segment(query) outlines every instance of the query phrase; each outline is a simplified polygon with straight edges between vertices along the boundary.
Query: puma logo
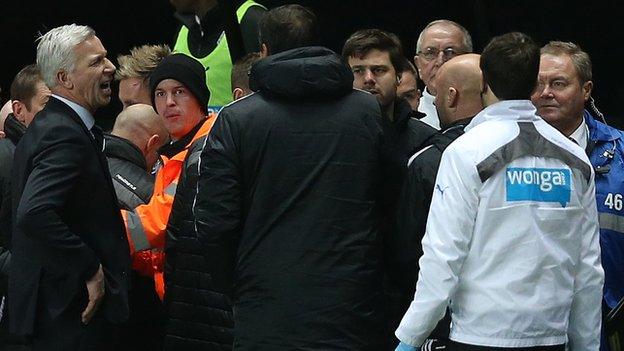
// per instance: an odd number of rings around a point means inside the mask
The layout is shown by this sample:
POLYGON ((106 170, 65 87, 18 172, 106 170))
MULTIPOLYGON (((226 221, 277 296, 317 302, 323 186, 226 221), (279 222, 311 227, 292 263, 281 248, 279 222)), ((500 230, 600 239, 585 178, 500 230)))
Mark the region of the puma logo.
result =
POLYGON ((443 196, 444 192, 447 188, 449 188, 448 186, 444 187, 443 188, 440 184, 436 184, 435 189, 439 191, 442 196, 443 196))

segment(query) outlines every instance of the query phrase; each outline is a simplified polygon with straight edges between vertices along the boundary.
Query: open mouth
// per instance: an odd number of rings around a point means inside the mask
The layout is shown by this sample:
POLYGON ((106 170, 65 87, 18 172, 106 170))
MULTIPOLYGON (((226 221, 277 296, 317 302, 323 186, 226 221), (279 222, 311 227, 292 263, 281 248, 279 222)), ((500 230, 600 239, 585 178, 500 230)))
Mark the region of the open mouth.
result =
POLYGON ((100 84, 100 89, 109 91, 110 93, 111 87, 111 83, 110 85, 111 81, 100 84))

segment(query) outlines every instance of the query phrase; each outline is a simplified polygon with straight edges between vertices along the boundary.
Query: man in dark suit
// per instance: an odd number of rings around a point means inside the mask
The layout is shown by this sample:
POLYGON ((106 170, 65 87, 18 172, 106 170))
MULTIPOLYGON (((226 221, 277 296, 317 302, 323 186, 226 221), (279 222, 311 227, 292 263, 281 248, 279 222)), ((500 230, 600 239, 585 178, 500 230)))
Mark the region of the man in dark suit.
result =
POLYGON ((127 274, 130 262, 128 245, 105 158, 102 153, 101 132, 94 124, 93 114, 96 109, 109 103, 111 94, 110 84, 116 68, 106 57, 106 51, 92 29, 86 26, 68 25, 53 29, 41 37, 37 49, 37 65, 46 84, 53 91, 48 104, 35 118, 17 146, 13 172, 14 185, 13 192, 14 232, 12 246, 14 254, 10 270, 9 293, 12 333, 32 336, 34 350, 91 350, 108 349, 113 337, 113 323, 124 321, 128 316, 127 295, 127 274))

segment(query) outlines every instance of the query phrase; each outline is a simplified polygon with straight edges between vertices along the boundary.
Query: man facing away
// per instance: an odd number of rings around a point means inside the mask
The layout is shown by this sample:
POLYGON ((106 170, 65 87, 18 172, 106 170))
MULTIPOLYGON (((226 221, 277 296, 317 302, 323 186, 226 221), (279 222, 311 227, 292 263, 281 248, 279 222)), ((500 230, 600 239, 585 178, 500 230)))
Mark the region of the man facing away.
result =
POLYGON ((379 153, 382 136, 376 120, 381 118, 378 104, 372 95, 353 89, 353 75, 338 55, 323 47, 311 46, 318 44, 318 29, 315 15, 299 5, 287 5, 270 10, 259 25, 264 58, 251 67, 250 88, 256 92, 225 107, 221 112, 200 157, 198 186, 193 208, 198 236, 211 269, 212 282, 222 291, 232 294, 234 315, 234 350, 288 350, 299 349, 322 350, 379 350, 383 342, 380 238, 376 229, 377 215, 375 202, 379 175, 379 153))
MULTIPOLYGON (((568 42, 553 41, 542 47, 537 89, 532 96, 532 100, 536 106, 538 114, 566 136, 572 139, 585 150, 595 170, 596 176, 596 197, 599 216, 602 263, 605 273, 605 281, 603 301, 603 311, 605 316, 624 296, 624 284, 622 278, 624 274, 624 228, 621 224, 624 211, 622 204, 624 170, 621 166, 624 153, 624 143, 622 132, 595 119, 584 107, 586 102, 590 99, 593 86, 592 77, 592 65, 589 55, 576 44, 568 42)), ((607 340, 603 338, 600 349, 609 350, 607 340)))
POLYGON ((567 345, 573 351, 598 350, 601 317, 600 302, 604 274, 601 266, 593 170, 583 150, 537 116, 535 108, 529 99, 535 87, 539 65, 539 50, 529 37, 521 33, 509 33, 492 39, 483 52, 479 63, 484 77, 483 103, 487 107, 473 118, 465 133, 449 146, 442 155, 428 219, 415 297, 395 334, 402 341, 397 350, 411 350, 420 346, 449 306, 451 311, 450 338, 453 350, 564 350, 567 345))
MULTIPOLYGON (((476 114, 484 108, 481 99, 482 73, 479 67, 480 54, 464 54, 451 59, 439 70, 431 87, 436 93, 435 104, 441 123, 441 132, 430 140, 427 146, 417 152, 409 159, 407 175, 400 195, 397 213, 398 234, 390 240, 389 251, 395 253, 390 258, 392 267, 399 268, 395 273, 401 289, 400 313, 403 317, 413 298, 418 274, 418 261, 422 254, 422 242, 441 157, 447 146, 464 133, 464 129, 476 114)), ((445 345, 449 332, 448 327, 450 321, 447 314, 438 324, 426 343, 437 346, 445 345)))
POLYGON ((169 138, 168 133, 161 119, 151 106, 139 103, 128 107, 117 116, 111 134, 105 134, 105 152, 120 208, 131 211, 138 206, 148 203, 153 192, 154 176, 151 172, 159 157, 157 150, 167 142, 169 138))
POLYGON ((94 111, 110 102, 111 88, 115 67, 106 57, 106 50, 91 28, 73 24, 54 28, 41 37, 37 49, 37 65, 52 95, 44 108, 32 122, 16 148, 13 173, 13 253, 9 281, 9 307, 11 315, 11 331, 21 335, 32 335, 34 350, 109 350, 113 337, 112 323, 124 322, 128 315, 127 292, 128 288, 129 250, 110 177, 102 150, 102 135, 93 118, 94 111))

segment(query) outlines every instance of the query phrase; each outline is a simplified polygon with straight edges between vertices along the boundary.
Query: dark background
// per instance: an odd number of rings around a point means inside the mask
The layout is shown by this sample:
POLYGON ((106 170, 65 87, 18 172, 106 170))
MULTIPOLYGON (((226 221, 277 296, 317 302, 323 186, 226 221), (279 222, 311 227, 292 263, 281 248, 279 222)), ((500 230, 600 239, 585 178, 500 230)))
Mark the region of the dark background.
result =
MULTIPOLYGON (((268 7, 294 2, 310 7, 316 12, 321 24, 324 43, 330 48, 339 52, 344 40, 356 29, 376 27, 394 32, 403 40, 407 57, 413 57, 416 39, 421 29, 431 20, 445 18, 459 22, 471 32, 476 53, 480 51, 493 36, 512 31, 522 31, 532 36, 540 45, 554 39, 577 42, 592 57, 594 68, 594 95, 597 105, 607 117, 608 123, 624 129, 624 120, 620 106, 624 98, 623 75, 619 65, 624 58, 624 33, 620 25, 624 14, 619 0, 570 1, 468 0, 434 0, 370 1, 344 0, 292 1, 256 0, 268 7)), ((1 103, 8 99, 10 82, 21 67, 35 61, 35 40, 38 34, 60 25, 70 23, 87 24, 95 29, 115 64, 117 54, 125 54, 136 45, 165 43, 172 45, 179 26, 173 17, 173 9, 167 0, 39 1, 8 1, 2 5, 3 17, 0 21, 0 46, 3 50, 0 73, 1 103)), ((101 125, 109 127, 120 109, 121 105, 115 97, 112 104, 97 113, 101 125)))

